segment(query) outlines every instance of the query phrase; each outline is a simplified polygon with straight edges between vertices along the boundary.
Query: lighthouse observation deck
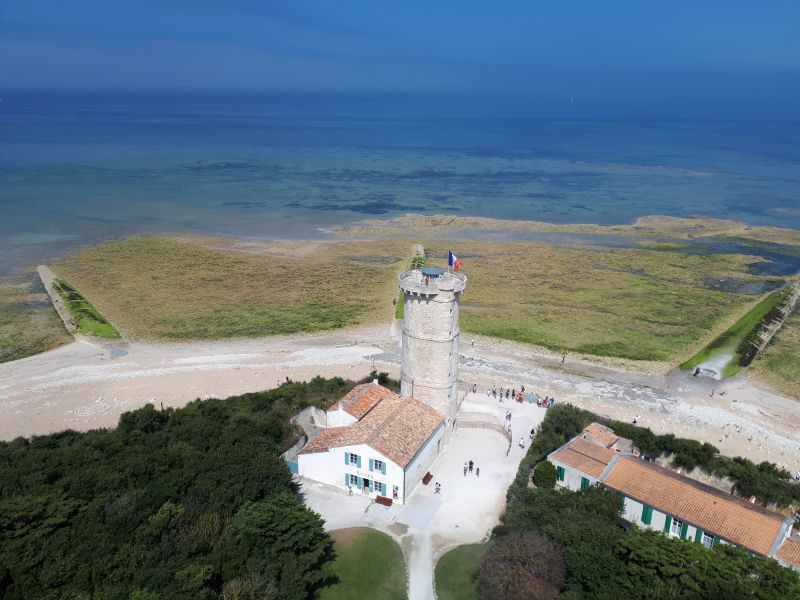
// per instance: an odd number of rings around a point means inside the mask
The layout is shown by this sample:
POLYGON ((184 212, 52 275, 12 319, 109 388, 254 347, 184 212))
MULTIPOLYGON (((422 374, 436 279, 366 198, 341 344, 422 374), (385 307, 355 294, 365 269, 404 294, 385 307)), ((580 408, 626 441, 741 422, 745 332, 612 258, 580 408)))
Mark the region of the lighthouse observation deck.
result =
POLYGON ((411 294, 429 295, 438 294, 442 292, 459 293, 466 289, 467 279, 463 274, 446 272, 439 268, 426 267, 420 270, 411 270, 401 273, 398 278, 399 287, 404 291, 411 294))

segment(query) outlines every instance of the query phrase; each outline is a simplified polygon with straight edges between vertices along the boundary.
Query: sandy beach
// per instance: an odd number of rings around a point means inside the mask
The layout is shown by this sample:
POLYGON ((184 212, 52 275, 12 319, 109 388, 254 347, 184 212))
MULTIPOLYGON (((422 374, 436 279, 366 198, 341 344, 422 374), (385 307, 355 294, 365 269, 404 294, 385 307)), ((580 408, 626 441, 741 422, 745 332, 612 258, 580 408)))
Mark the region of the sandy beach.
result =
MULTIPOLYGON (((79 341, 40 355, 0 365, 0 438, 5 440, 69 429, 82 430, 114 426, 120 414, 152 402, 157 407, 178 407, 198 398, 217 398, 273 388, 287 379, 306 380, 317 375, 360 379, 374 368, 399 376, 399 321, 389 324, 323 334, 195 343, 129 343, 104 347, 79 341)), ((711 442, 725 454, 772 461, 794 472, 800 468, 800 403, 765 390, 741 376, 722 383, 679 372, 661 376, 629 372, 619 368, 594 364, 568 355, 562 364, 560 355, 497 339, 461 336, 461 380, 464 391, 475 385, 484 392, 492 385, 531 389, 555 397, 557 402, 569 402, 608 417, 629 421, 638 414, 639 423, 656 431, 711 442)))

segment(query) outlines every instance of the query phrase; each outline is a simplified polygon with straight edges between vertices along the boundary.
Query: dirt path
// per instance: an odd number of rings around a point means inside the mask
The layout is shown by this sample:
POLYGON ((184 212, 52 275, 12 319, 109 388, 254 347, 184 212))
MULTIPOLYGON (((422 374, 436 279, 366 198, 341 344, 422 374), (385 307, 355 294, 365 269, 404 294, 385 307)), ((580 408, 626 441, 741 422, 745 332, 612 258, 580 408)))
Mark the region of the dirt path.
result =
MULTIPOLYGON (((196 398, 219 397, 272 388, 288 377, 294 380, 308 379, 318 374, 356 379, 366 376, 373 366, 398 377, 400 357, 396 329, 383 325, 325 334, 199 343, 130 343, 124 348, 93 347, 80 341, 40 355, 0 365, 0 439, 42 434, 69 428, 83 430, 114 425, 122 412, 153 402, 156 406, 181 406, 196 398)), ((562 364, 558 355, 503 341, 476 337, 474 346, 462 339, 461 379, 466 387, 476 383, 483 392, 492 384, 516 387, 520 385, 614 418, 628 421, 638 414, 640 423, 660 433, 671 433, 713 443, 725 453, 774 462, 795 471, 800 468, 800 403, 763 390, 742 376, 721 383, 679 372, 664 376, 650 376, 597 365, 569 357, 562 364)))

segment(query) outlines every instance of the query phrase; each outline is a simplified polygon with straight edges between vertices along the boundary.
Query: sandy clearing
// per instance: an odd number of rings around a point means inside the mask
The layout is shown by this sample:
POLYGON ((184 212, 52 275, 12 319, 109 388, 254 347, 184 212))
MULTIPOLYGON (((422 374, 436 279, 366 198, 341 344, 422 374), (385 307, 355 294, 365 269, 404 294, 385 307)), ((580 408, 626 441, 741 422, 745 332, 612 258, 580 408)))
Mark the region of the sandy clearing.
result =
MULTIPOLYGON (((85 429, 113 426, 121 413, 149 402, 159 406, 181 406, 197 398, 222 397, 272 388, 286 379, 303 380, 318 375, 356 379, 366 376, 373 367, 398 376, 400 358, 396 323, 322 334, 208 342, 178 343, 132 343, 113 349, 75 343, 36 356, 0 365, 0 439, 48 433, 66 428, 85 429)), ((800 403, 765 390, 741 376, 722 382, 677 371, 663 377, 629 372, 613 366, 599 365, 568 356, 563 364, 560 356, 514 343, 475 336, 475 344, 462 340, 461 379, 466 388, 476 384, 484 392, 492 385, 529 388, 616 419, 629 420, 639 414, 639 422, 659 433, 671 433, 713 443, 728 455, 743 455, 757 461, 770 460, 793 471, 800 469, 800 403)))

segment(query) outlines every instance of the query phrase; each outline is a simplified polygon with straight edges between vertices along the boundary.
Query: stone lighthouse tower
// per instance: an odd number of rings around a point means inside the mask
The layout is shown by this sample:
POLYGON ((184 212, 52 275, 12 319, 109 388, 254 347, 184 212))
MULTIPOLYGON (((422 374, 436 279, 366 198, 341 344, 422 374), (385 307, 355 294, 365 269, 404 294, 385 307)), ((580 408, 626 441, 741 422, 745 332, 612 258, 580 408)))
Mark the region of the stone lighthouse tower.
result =
POLYGON ((401 395, 414 398, 427 404, 444 415, 446 421, 445 440, 449 440, 458 406, 459 329, 459 307, 460 295, 466 287, 467 279, 463 274, 445 272, 439 268, 426 267, 420 270, 406 271, 399 276, 398 284, 404 295, 404 317, 402 339, 401 395))

